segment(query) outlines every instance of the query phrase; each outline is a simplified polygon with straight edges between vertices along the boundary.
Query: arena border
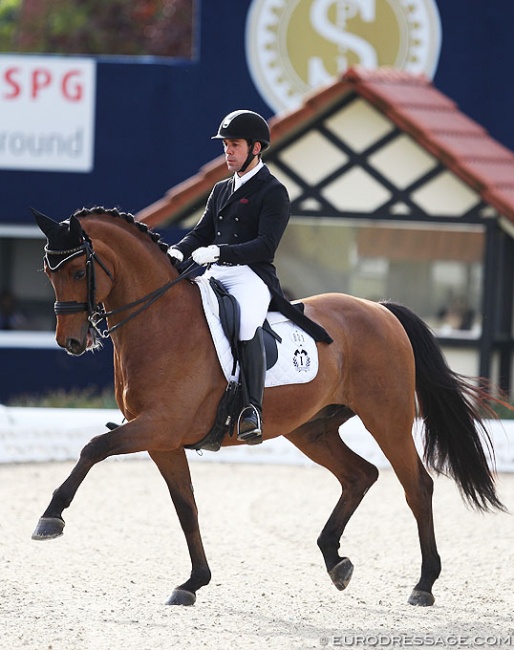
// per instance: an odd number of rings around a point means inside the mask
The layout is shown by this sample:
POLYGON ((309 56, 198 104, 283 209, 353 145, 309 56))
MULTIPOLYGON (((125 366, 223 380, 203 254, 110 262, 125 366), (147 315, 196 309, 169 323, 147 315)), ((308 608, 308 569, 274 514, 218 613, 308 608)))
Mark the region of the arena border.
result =
MULTIPOLYGON (((117 409, 80 409, 9 407, 0 405, 0 463, 26 463, 76 460, 81 449, 90 438, 106 430, 105 424, 109 421, 121 422, 122 417, 117 409)), ((216 453, 188 451, 189 460, 207 462, 312 465, 311 461, 283 438, 277 438, 257 447, 240 446, 223 449, 216 453)), ((341 434, 346 443, 358 453, 380 468, 390 467, 374 440, 357 417, 342 426, 341 434)), ((498 472, 514 472, 514 420, 487 421, 492 435, 497 467, 498 472)), ((419 447, 421 426, 419 420, 415 425, 414 435, 419 447)), ((147 458, 145 453, 131 455, 130 458, 138 457, 147 458)))

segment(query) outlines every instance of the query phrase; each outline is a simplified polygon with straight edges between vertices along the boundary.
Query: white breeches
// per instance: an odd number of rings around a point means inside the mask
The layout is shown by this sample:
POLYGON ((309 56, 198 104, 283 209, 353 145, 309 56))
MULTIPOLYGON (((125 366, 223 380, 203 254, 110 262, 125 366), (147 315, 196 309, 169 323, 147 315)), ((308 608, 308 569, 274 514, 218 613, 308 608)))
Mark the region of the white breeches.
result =
POLYGON ((244 341, 250 340, 254 337, 256 329, 262 326, 268 310, 271 299, 271 295, 268 287, 254 272, 251 268, 245 265, 228 266, 213 264, 205 273, 205 277, 213 277, 219 280, 230 294, 234 295, 240 306, 240 325, 239 340, 244 341))

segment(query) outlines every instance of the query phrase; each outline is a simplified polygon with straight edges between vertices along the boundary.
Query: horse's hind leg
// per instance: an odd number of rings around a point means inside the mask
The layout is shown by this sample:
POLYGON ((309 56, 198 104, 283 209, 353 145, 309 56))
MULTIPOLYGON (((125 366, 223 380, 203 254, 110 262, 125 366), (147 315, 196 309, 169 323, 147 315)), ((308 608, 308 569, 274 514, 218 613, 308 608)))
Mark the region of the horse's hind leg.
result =
POLYGON ((432 593, 432 588, 441 571, 441 562, 436 543, 432 507, 433 481, 422 464, 410 435, 411 446, 394 447, 391 453, 386 446, 381 445, 382 449, 387 457, 404 489, 406 500, 416 520, 422 560, 421 567, 421 576, 410 596, 408 602, 413 605, 424 606, 429 606, 433 604, 435 599, 432 593))
POLYGON ((370 423, 365 421, 365 425, 375 438, 396 474, 404 490, 407 502, 416 520, 420 545, 422 561, 420 578, 409 598, 408 602, 413 605, 424 606, 431 606, 434 602, 432 588, 441 571, 441 562, 437 550, 434 527, 432 505, 433 482, 423 465, 417 452, 412 435, 411 426, 398 426, 394 427, 390 424, 384 433, 383 417, 380 422, 370 423))
POLYGON ((198 520, 198 514, 193 492, 188 462, 184 450, 181 449, 173 452, 149 452, 166 482, 188 545, 192 567, 190 578, 183 584, 174 589, 166 604, 173 605, 192 605, 196 600, 196 591, 210 582, 211 574, 203 547, 198 520))
POLYGON ((342 421, 332 422, 327 419, 306 424, 291 435, 286 436, 297 448, 313 461, 329 470, 341 483, 342 493, 318 539, 318 545, 322 553, 328 573, 336 587, 340 590, 346 589, 353 572, 353 565, 349 559, 339 555, 340 539, 348 522, 368 490, 378 477, 378 471, 376 467, 352 451, 339 437, 339 427, 342 421))

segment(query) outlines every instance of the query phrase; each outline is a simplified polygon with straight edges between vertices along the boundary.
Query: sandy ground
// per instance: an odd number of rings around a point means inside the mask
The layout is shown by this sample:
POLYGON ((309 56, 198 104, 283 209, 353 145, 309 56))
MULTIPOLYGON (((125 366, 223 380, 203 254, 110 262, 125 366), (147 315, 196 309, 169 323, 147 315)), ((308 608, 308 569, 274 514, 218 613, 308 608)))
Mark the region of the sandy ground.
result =
MULTIPOLYGON (((514 647, 514 523, 511 514, 478 515, 465 507, 453 483, 443 478, 436 478, 435 519, 443 572, 434 589, 436 604, 430 608, 415 608, 405 603, 418 577, 420 559, 415 525, 395 476, 387 469, 366 497, 346 530, 342 548, 355 564, 354 578, 345 592, 336 591, 326 573, 315 540, 338 497, 338 484, 322 468, 193 462, 192 470, 203 535, 213 574, 212 583, 200 591, 194 607, 171 607, 163 605, 173 587, 186 579, 190 568, 185 542, 165 486, 154 465, 148 460, 106 461, 93 469, 66 515, 65 535, 56 541, 34 542, 29 537, 54 488, 63 481, 72 467, 70 463, 0 465, 0 540, 2 571, 0 585, 0 647, 8 649, 61 650, 158 650, 166 648, 295 649, 330 647, 514 647)), ((499 476, 499 494, 514 513, 514 473, 499 476)))

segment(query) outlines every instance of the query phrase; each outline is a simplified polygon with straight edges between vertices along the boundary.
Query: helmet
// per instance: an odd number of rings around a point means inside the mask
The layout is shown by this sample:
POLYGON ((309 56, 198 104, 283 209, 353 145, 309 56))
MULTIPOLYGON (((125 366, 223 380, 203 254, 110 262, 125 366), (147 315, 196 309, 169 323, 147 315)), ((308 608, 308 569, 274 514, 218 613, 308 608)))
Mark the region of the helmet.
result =
POLYGON ((263 151, 270 145, 270 129, 265 119, 255 112, 248 110, 236 110, 227 115, 220 124, 217 134, 210 139, 243 139, 261 143, 263 151))

